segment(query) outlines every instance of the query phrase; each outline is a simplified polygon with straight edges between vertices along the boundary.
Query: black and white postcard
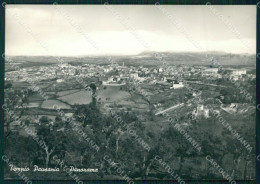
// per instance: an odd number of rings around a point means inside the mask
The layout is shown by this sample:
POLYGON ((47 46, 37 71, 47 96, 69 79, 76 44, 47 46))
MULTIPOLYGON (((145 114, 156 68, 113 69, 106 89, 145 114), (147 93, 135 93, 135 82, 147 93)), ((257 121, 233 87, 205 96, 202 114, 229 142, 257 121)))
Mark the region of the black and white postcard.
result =
POLYGON ((181 184, 185 184, 185 180, 226 180, 232 184, 239 180, 254 180, 256 176, 255 168, 256 120, 255 104, 256 98, 256 5, 213 5, 209 3, 202 5, 162 5, 158 3, 147 5, 112 5, 108 3, 97 5, 63 5, 54 3, 47 5, 16 5, 2 4, 5 8, 5 51, 2 55, 5 61, 4 86, 4 102, 2 106, 4 114, 4 154, 1 159, 5 162, 4 171, 5 179, 23 180, 28 184, 35 180, 73 180, 80 184, 87 180, 124 180, 131 184, 138 180, 175 180, 181 184))

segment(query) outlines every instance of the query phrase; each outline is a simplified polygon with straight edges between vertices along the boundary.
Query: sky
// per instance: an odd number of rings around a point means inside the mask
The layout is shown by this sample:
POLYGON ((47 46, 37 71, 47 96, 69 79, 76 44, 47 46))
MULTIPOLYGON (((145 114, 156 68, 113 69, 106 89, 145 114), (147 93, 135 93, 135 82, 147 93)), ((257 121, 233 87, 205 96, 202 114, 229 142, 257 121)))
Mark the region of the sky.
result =
POLYGON ((239 5, 212 6, 200 5, 135 5, 6 5, 6 55, 43 56, 47 55, 68 56, 109 55, 133 55, 138 54, 144 51, 166 52, 193 52, 216 51, 231 53, 243 53, 256 54, 256 6, 246 5, 245 6, 239 5))

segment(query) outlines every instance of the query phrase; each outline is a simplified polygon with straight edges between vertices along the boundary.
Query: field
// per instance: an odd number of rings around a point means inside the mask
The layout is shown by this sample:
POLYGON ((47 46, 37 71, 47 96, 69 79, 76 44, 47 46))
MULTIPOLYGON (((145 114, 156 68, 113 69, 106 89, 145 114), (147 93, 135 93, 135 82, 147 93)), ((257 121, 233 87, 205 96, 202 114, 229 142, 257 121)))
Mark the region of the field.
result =
POLYGON ((61 97, 75 93, 81 91, 79 90, 68 90, 64 91, 61 91, 56 94, 61 97))
POLYGON ((56 105, 62 109, 68 109, 72 108, 68 105, 58 100, 46 100, 48 101, 44 101, 41 106, 43 108, 49 109, 53 109, 53 106, 56 105))
POLYGON ((119 101, 128 97, 130 97, 130 93, 129 93, 125 91, 121 91, 119 88, 115 87, 106 87, 108 88, 100 91, 99 91, 98 95, 98 99, 101 98, 101 101, 106 102, 114 102, 119 101))
POLYGON ((39 107, 40 106, 40 102, 31 102, 27 105, 25 106, 28 108, 39 107))
POLYGON ((72 105, 79 104, 89 104, 91 101, 92 100, 91 93, 90 91, 82 90, 81 91, 74 93, 58 98, 59 99, 72 105))

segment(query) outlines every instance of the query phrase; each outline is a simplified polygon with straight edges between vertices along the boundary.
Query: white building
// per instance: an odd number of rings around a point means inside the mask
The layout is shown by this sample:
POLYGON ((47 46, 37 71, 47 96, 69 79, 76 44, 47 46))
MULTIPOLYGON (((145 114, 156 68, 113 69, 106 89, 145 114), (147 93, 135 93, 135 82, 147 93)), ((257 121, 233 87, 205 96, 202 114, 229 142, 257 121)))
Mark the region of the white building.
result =
POLYGON ((209 68, 205 69, 205 72, 210 73, 218 73, 218 68, 209 68))
POLYGON ((138 73, 132 73, 131 72, 130 77, 136 79, 137 81, 138 77, 138 73))
POLYGON ((233 72, 232 70, 232 75, 239 76, 243 74, 246 74, 246 70, 234 70, 233 72))
POLYGON ((181 82, 177 83, 179 84, 174 84, 174 81, 172 84, 172 88, 171 86, 170 89, 175 89, 184 87, 183 83, 181 82))
POLYGON ((209 118, 209 109, 205 109, 204 106, 205 105, 201 105, 199 104, 195 110, 194 110, 192 114, 196 116, 194 117, 201 116, 202 116, 206 118, 209 118))
POLYGON ((57 79, 56 82, 59 83, 64 82, 64 79, 57 79))
POLYGON ((159 72, 163 72, 163 68, 159 68, 158 71, 159 72))

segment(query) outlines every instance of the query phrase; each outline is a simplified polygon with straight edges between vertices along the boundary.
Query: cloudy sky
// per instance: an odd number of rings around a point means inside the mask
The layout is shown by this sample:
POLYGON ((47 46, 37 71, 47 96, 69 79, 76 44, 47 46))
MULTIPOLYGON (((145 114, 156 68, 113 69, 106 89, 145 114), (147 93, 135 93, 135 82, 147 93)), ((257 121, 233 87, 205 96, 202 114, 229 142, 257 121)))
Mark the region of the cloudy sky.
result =
POLYGON ((166 6, 144 5, 6 5, 6 55, 52 55, 69 56, 102 55, 108 54, 117 55, 128 55, 137 54, 143 51, 165 51, 182 52, 222 51, 230 53, 250 53, 255 54, 256 50, 256 6, 213 6, 211 10, 208 6, 186 6, 174 5, 166 6))

